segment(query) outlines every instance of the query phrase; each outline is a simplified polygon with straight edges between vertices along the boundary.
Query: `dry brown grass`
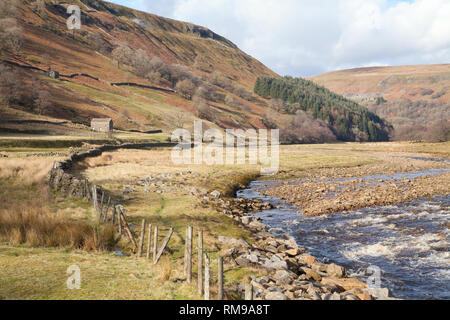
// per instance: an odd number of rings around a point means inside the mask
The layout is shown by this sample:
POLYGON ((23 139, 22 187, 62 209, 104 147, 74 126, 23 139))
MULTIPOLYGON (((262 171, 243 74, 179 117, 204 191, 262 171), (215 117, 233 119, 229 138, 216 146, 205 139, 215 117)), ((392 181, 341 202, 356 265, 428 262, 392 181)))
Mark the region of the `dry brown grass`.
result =
POLYGON ((11 244, 18 245, 24 244, 31 247, 56 247, 87 250, 88 251, 100 251, 113 249, 116 242, 113 227, 108 225, 104 226, 93 226, 85 222, 69 220, 66 216, 52 213, 47 207, 38 207, 36 208, 24 207, 19 210, 0 210, 0 237, 1 241, 11 244))
POLYGON ((166 257, 163 257, 159 263, 161 268, 160 279, 162 281, 168 281, 170 278, 172 274, 172 264, 170 260, 166 257))
POLYGON ((0 162, 0 179, 8 179, 12 178, 18 181, 21 185, 28 186, 36 185, 44 181, 53 164, 54 159, 44 158, 35 158, 32 157, 28 158, 20 158, 2 159, 0 162))
POLYGON ((16 245, 24 245, 32 247, 56 247, 87 250, 88 251, 99 251, 112 249, 116 243, 112 226, 98 226, 86 221, 79 221, 72 219, 66 211, 57 209, 58 203, 55 196, 50 190, 46 183, 46 176, 56 158, 31 158, 13 158, 0 160, 0 200, 2 204, 0 208, 0 241, 16 245))

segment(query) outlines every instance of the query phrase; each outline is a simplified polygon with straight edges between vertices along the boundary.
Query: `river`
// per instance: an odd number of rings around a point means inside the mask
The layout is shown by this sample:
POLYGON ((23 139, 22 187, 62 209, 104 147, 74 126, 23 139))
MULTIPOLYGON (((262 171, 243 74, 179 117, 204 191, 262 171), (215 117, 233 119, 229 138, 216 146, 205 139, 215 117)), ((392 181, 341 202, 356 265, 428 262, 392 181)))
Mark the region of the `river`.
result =
MULTIPOLYGON (((405 299, 450 299, 450 254, 449 250, 450 196, 437 196, 432 199, 422 199, 417 201, 391 206, 369 208, 317 217, 304 216, 298 209, 287 204, 279 199, 262 196, 261 190, 278 185, 281 181, 255 181, 250 184, 248 188, 237 193, 238 197, 252 199, 259 198, 274 205, 276 209, 256 213, 274 233, 287 233, 311 254, 323 262, 333 262, 346 267, 350 275, 365 281, 373 273, 366 270, 373 265, 381 270, 381 286, 389 288, 394 297, 405 299)), ((450 169, 441 169, 389 176, 381 176, 362 177, 357 179, 367 179, 375 181, 381 177, 384 181, 440 174, 450 171, 450 169)))

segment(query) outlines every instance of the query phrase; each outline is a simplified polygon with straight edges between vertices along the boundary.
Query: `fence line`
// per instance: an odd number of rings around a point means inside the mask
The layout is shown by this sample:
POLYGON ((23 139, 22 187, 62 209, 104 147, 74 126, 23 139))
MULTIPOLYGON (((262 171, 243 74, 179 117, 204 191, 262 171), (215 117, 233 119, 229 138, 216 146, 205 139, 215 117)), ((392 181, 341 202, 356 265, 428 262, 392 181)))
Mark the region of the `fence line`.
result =
MULTIPOLYGON (((125 234, 133 247, 133 251, 139 259, 144 253, 145 238, 147 239, 146 254, 145 258, 149 261, 153 255, 153 265, 158 263, 169 243, 174 232, 174 228, 170 228, 168 234, 158 249, 158 239, 160 227, 149 223, 146 234, 147 221, 142 218, 139 239, 139 243, 137 243, 127 221, 125 214, 125 208, 121 205, 114 204, 109 195, 104 215, 102 209, 106 195, 102 191, 102 199, 100 205, 98 199, 97 186, 94 185, 92 189, 92 197, 94 210, 100 213, 101 221, 108 222, 108 213, 111 207, 111 221, 113 225, 117 224, 119 235, 125 234)), ((197 238, 197 260, 198 265, 197 280, 197 288, 198 296, 203 297, 206 301, 211 299, 210 291, 211 275, 211 261, 210 254, 204 252, 203 231, 198 229, 197 238)), ((193 226, 188 226, 186 230, 186 234, 184 264, 184 271, 188 285, 192 283, 193 226)), ((218 286, 217 300, 224 300, 224 259, 220 255, 217 260, 218 264, 217 282, 218 286)), ((254 290, 252 284, 245 284, 245 300, 253 300, 254 290)))
POLYGON ((201 296, 203 295, 203 231, 199 229, 198 234, 198 295, 201 296))

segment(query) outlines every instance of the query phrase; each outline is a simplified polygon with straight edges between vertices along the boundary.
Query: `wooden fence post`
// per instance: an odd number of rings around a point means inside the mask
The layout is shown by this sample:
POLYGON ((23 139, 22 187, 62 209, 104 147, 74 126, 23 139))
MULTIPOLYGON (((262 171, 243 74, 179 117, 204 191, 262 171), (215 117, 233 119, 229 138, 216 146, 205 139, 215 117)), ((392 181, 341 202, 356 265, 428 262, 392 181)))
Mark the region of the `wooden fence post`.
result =
POLYGON ((118 205, 116 208, 117 208, 117 217, 119 229, 119 234, 122 235, 123 233, 122 229, 121 216, 121 209, 118 205))
POLYGON ((218 300, 222 300, 224 299, 224 295, 223 288, 224 290, 223 283, 223 257, 219 257, 218 262, 218 300))
POLYGON ((191 284, 192 276, 192 247, 193 243, 192 241, 193 231, 193 227, 189 226, 186 231, 185 252, 185 256, 184 263, 185 261, 184 270, 185 275, 187 278, 187 282, 191 284))
POLYGON ((145 232, 146 222, 144 218, 142 221, 142 225, 141 229, 139 245, 138 250, 138 257, 142 257, 143 248, 144 242, 145 232))
POLYGON ((204 299, 206 300, 210 300, 210 261, 209 254, 207 253, 205 253, 205 275, 204 294, 204 299))
POLYGON ((155 226, 154 230, 154 234, 153 251, 153 262, 157 261, 156 260, 157 251, 158 235, 158 226, 155 226))
POLYGON ((203 295, 203 233, 200 229, 200 231, 198 231, 198 295, 201 296, 203 295))
POLYGON ((94 207, 95 214, 98 216, 99 215, 98 206, 97 191, 97 187, 98 186, 94 185, 92 187, 92 199, 94 207))
POLYGON ((108 200, 105 213, 104 212, 103 222, 106 223, 108 219, 108 214, 111 204, 111 198, 109 195, 108 200))
POLYGON ((127 221, 124 214, 124 210, 121 210, 122 223, 126 233, 130 241, 133 245, 135 251, 137 249, 137 245, 133 235, 130 229, 129 228, 127 221))
POLYGON ((148 230, 147 247, 147 253, 146 258, 149 259, 150 259, 151 251, 151 245, 152 229, 152 224, 149 224, 148 230))
POLYGON ((115 225, 116 215, 117 214, 116 211, 116 206, 114 202, 112 205, 112 224, 115 225))
POLYGON ((253 285, 251 284, 246 284, 245 287, 245 300, 251 301, 252 299, 253 301, 253 285))
POLYGON ((157 264, 165 249, 167 245, 170 240, 173 233, 173 228, 171 228, 168 235, 160 248, 160 249, 156 257, 156 261, 155 259, 154 264, 157 264))
POLYGON ((102 191, 101 202, 99 210, 99 216, 100 222, 102 217, 103 213, 104 203, 104 198, 105 194, 103 190, 102 191))

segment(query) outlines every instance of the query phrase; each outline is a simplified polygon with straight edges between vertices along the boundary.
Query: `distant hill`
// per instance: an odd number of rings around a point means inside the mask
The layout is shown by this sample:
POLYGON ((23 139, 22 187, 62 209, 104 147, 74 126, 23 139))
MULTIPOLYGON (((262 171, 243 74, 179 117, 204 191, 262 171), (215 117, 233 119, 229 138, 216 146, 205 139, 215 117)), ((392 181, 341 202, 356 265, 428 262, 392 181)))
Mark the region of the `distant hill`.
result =
POLYGON ((438 123, 442 126, 444 122, 450 121, 450 64, 442 64, 440 65, 428 65, 360 68, 331 72, 309 78, 316 83, 344 96, 363 105, 392 123, 400 137, 406 139, 423 138, 423 132, 433 127, 438 123))

